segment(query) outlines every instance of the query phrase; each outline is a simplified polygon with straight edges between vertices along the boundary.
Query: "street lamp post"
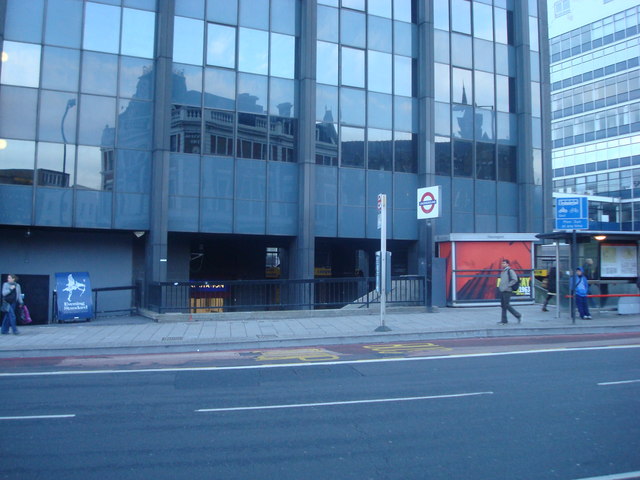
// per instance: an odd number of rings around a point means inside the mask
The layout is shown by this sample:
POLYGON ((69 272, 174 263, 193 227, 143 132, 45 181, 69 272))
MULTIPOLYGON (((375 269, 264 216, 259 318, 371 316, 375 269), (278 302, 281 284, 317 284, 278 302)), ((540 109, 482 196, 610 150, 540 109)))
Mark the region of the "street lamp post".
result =
POLYGON ((65 187, 69 185, 66 179, 66 153, 67 141, 64 130, 64 123, 69 110, 76 105, 76 99, 72 99, 74 98, 68 100, 65 111, 62 117, 61 122, 61 131, 63 142, 63 182, 65 187))

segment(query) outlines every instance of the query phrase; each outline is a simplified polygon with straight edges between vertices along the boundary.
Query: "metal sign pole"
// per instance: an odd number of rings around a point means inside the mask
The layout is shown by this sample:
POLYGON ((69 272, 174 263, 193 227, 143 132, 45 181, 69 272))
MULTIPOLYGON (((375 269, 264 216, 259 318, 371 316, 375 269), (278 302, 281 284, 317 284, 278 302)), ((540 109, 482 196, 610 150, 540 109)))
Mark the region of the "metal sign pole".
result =
POLYGON ((386 303, 386 279, 387 257, 386 251, 387 249, 386 243, 387 237, 387 226, 386 211, 387 207, 385 194, 378 194, 378 209, 380 217, 380 229, 381 233, 380 250, 380 326, 374 331, 383 332, 391 331, 391 329, 385 325, 386 303))

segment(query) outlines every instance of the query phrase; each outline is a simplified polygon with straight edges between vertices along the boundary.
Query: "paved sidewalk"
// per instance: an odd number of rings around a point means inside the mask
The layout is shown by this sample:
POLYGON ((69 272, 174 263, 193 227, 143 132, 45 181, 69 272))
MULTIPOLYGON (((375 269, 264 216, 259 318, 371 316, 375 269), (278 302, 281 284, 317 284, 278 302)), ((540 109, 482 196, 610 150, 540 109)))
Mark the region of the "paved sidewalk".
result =
POLYGON ((102 318, 86 323, 21 326, 19 335, 0 335, 0 357, 19 357, 73 355, 92 355, 123 352, 178 351, 238 349, 262 347, 324 345, 368 342, 385 342, 453 338, 632 332, 640 332, 640 315, 619 315, 615 312, 596 313, 591 321, 577 319, 574 325, 565 311, 558 319, 554 307, 548 312, 542 312, 539 305, 515 306, 523 315, 523 321, 519 326, 512 317, 506 326, 496 324, 500 315, 500 307, 444 308, 435 313, 427 313, 422 309, 411 308, 389 310, 385 318, 391 332, 375 332, 381 321, 379 312, 360 313, 347 315, 337 311, 306 312, 283 312, 281 316, 274 312, 263 313, 253 312, 243 315, 221 316, 219 321, 182 321, 170 323, 158 323, 144 317, 120 317, 102 318))

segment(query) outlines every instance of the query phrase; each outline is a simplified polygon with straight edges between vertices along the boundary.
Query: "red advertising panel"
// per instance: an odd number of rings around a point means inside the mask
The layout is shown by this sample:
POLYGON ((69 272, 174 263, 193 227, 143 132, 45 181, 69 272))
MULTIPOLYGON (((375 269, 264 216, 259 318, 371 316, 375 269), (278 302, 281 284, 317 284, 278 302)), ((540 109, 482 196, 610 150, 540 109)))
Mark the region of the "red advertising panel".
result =
POLYGON ((447 265, 447 299, 452 300, 450 289, 452 275, 455 275, 456 301, 471 301, 494 300, 498 299, 497 281, 501 270, 501 259, 508 259, 512 267, 522 279, 522 288, 519 295, 531 296, 531 288, 529 283, 530 271, 532 267, 532 241, 456 241, 454 248, 455 265, 452 267, 452 247, 446 248, 444 244, 440 247, 440 256, 448 258, 447 265))

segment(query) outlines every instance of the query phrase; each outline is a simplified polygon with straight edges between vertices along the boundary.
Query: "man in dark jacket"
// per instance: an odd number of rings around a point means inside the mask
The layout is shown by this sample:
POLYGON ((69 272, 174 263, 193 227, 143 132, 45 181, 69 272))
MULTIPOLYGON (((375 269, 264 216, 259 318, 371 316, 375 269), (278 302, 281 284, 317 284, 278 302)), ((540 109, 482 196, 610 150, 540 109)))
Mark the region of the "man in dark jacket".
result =
POLYGON ((498 289, 499 289, 501 304, 501 321, 497 324, 504 325, 508 324, 507 315, 507 311, 508 311, 517 318, 518 323, 521 323, 522 315, 510 305, 510 300, 512 293, 512 287, 517 281, 517 276, 510 266, 509 260, 503 259, 501 263, 503 269, 500 275, 500 283, 498 289))

